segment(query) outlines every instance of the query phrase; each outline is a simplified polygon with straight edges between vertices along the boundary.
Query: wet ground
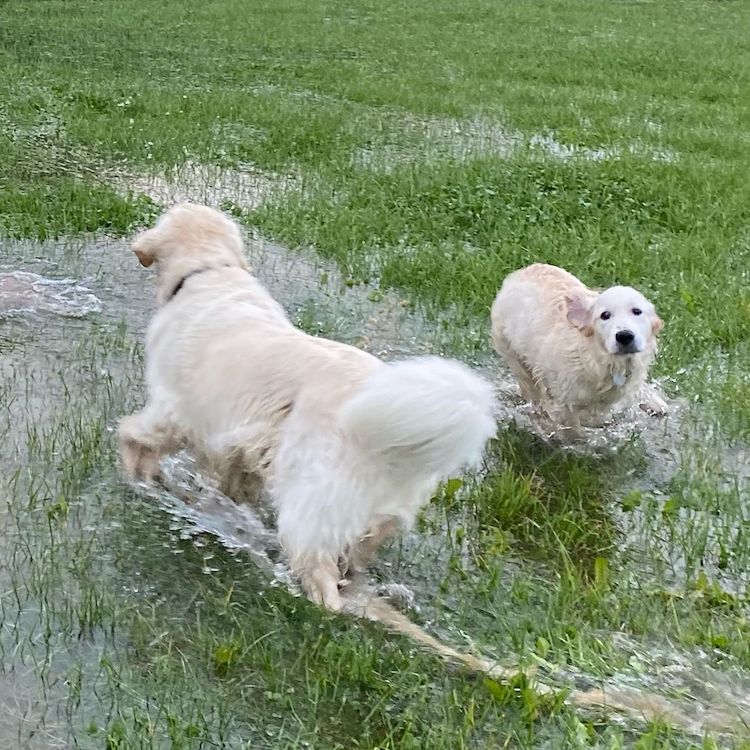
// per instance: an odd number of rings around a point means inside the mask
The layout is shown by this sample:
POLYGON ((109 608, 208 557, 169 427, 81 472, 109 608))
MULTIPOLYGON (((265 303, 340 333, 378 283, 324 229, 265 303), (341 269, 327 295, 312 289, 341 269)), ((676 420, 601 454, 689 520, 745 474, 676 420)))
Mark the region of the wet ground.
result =
MULTIPOLYGON (((85 595, 71 570, 58 570, 48 557, 55 557, 62 568, 75 567, 79 556, 95 559, 90 575, 112 577, 113 596, 139 596, 137 581, 122 585, 114 556, 102 544, 128 521, 121 508, 123 489, 110 446, 104 448, 96 435, 103 428, 110 435, 118 417, 142 403, 140 344, 154 306, 149 274, 138 265, 126 241, 94 238, 42 244, 3 241, 0 274, 0 326, 2 382, 2 410, 4 501, 0 514, 0 583, 3 589, 0 638, 3 672, 0 690, 0 705, 6 720, 0 723, 0 747, 59 748, 71 746, 71 721, 81 726, 88 715, 101 718, 102 705, 96 689, 108 680, 102 665, 105 653, 120 646, 102 633, 84 642, 78 630, 99 603, 80 601, 85 595), (71 698, 71 670, 90 669, 93 692, 71 698), (91 472, 104 456, 109 467, 91 472)), ((427 326, 410 313, 405 300, 364 287, 349 287, 334 268, 309 254, 295 253, 257 238, 247 237, 251 265, 298 322, 310 331, 323 331, 387 357, 439 348, 439 336, 427 336, 427 326)), ((178 539, 202 546, 207 531, 228 548, 247 554, 261 570, 261 581, 287 587, 292 595, 298 593, 282 566, 268 557, 278 558, 273 534, 247 508, 239 508, 215 491, 184 454, 166 464, 169 491, 138 490, 172 515, 159 546, 165 554, 181 552, 171 547, 178 539)))
MULTIPOLYGON (((269 586, 298 595, 278 555, 273 534, 253 512, 222 497, 184 454, 166 462, 166 488, 126 488, 119 476, 110 436, 117 419, 143 403, 141 341, 154 305, 149 274, 138 266, 124 240, 94 238, 42 244, 3 241, 0 271, 0 342, 4 499, 0 512, 0 584, 3 588, 0 635, 3 676, 0 682, 0 748, 101 747, 101 727, 113 718, 113 691, 129 668, 128 637, 117 630, 115 613, 153 593, 153 576, 140 574, 139 563, 202 553, 205 575, 214 574, 219 545, 247 561, 261 593, 269 586)), ((739 521, 706 520, 704 529, 676 520, 669 535, 664 532, 657 509, 665 487, 691 461, 713 461, 744 501, 749 459, 742 449, 715 435, 712 442, 694 419, 692 407, 676 398, 670 418, 657 421, 635 411, 573 444, 551 432, 518 397, 516 389, 488 349, 482 320, 471 330, 454 331, 447 312, 442 319, 426 321, 405 298, 363 285, 350 286, 335 268, 308 252, 293 252, 250 235, 247 247, 252 267, 301 327, 368 349, 385 359, 418 353, 460 351, 498 383, 501 427, 532 433, 556 448, 591 455, 618 453, 635 442, 648 469, 625 472, 620 494, 646 492, 656 505, 620 512, 618 521, 629 553, 642 548, 645 573, 659 560, 664 585, 683 583, 690 560, 676 539, 698 534, 720 540, 729 538, 739 521)), ((629 655, 628 662, 612 670, 607 684, 615 694, 667 696, 682 712, 676 721, 697 734, 710 727, 722 731, 750 718, 750 675, 739 668, 717 666, 716 655, 700 648, 689 650, 666 642, 646 643, 615 634, 618 652, 629 655)), ((475 616, 450 618, 465 605, 458 590, 446 593, 447 618, 434 620, 429 606, 442 566, 455 552, 442 510, 428 510, 426 523, 387 550, 373 572, 373 581, 402 587, 401 596, 430 631, 458 646, 472 645, 493 657, 492 626, 481 614, 475 616)), ((556 670, 540 666, 540 676, 550 684, 586 689, 602 682, 579 669, 556 670)), ((748 577, 721 566, 719 558, 700 561, 730 592, 745 589, 748 577)))

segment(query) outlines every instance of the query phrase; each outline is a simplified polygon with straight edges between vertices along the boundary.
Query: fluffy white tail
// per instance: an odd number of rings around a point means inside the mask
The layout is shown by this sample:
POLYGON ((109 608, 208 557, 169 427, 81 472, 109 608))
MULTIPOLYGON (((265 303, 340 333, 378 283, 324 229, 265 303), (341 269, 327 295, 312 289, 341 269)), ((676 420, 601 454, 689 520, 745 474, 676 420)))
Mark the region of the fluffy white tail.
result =
POLYGON ((379 369, 365 381, 362 389, 343 406, 340 415, 340 427, 365 449, 403 459, 404 469, 414 468, 415 473, 434 475, 445 478, 465 466, 477 463, 481 457, 486 441, 496 433, 493 389, 490 383, 460 363, 437 357, 421 357, 389 364, 379 369))

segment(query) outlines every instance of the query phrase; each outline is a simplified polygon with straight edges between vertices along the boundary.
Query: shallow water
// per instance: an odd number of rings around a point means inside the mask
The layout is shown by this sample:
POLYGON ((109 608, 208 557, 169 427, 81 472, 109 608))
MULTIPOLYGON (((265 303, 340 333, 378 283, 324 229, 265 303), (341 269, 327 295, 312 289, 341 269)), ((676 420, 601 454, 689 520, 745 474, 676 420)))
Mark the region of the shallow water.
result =
POLYGON ((106 173, 105 178, 115 187, 125 193, 133 191, 147 195, 156 203, 166 206, 176 202, 189 201, 219 206, 240 206, 247 211, 255 209, 276 192, 292 189, 299 183, 295 178, 261 171, 249 164, 243 169, 226 170, 219 167, 187 161, 167 173, 129 174, 116 172, 106 173))
MULTIPOLYGON (((124 241, 102 238, 54 243, 4 242, 0 277, 0 337, 8 343, 0 359, 4 388, 0 428, 5 440, 0 466, 6 479, 0 516, 0 652, 3 656, 0 684, 0 711, 8 719, 0 724, 0 747, 46 748, 69 747, 74 725, 82 727, 89 716, 101 722, 111 681, 100 661, 121 647, 118 636, 97 634, 90 643, 74 636, 90 605, 74 576, 60 570, 51 575, 45 558, 54 554, 64 567, 74 565, 78 555, 96 556, 96 574, 112 578, 113 596, 127 600, 145 593, 137 581, 120 582, 113 550, 100 547, 103 538, 118 534, 125 521, 117 510, 123 490, 111 444, 101 447, 97 435, 103 426, 110 436, 118 417, 142 404, 140 344, 154 306, 148 272, 141 269, 124 241), (72 697, 70 670, 84 672, 75 678, 89 690, 72 697)), ((248 237, 248 254, 254 270, 284 302, 291 316, 312 331, 323 330, 384 356, 396 356, 440 346, 438 338, 426 336, 427 326, 408 311, 401 298, 369 288, 348 286, 335 268, 310 254, 294 253, 256 237, 248 237)), ((236 506, 211 487, 210 481, 197 472, 184 454, 165 464, 168 491, 139 488, 140 496, 152 498, 173 517, 161 545, 166 552, 179 552, 179 544, 204 545, 206 532, 254 563, 266 585, 282 586, 295 596, 299 592, 279 560, 274 536, 249 509, 236 506)))
POLYGON ((553 131, 528 135, 505 126, 499 120, 477 117, 473 119, 401 119, 398 124, 406 142, 413 138, 413 145, 384 145, 360 150, 354 154, 353 161, 357 165, 387 172, 401 165, 432 159, 486 157, 508 158, 525 149, 540 158, 564 161, 578 160, 589 161, 615 161, 628 156, 637 156, 650 161, 672 163, 679 160, 679 154, 663 146, 654 146, 638 140, 596 147, 589 147, 565 143, 557 139, 553 131))
MULTIPOLYGON (((114 686, 128 670, 127 635, 104 627, 97 613, 106 606, 126 610, 156 587, 147 571, 123 573, 122 559, 186 554, 186 548, 204 550, 204 575, 215 573, 216 555, 211 537, 243 561, 251 560, 258 587, 277 586, 295 596, 300 594, 280 558, 272 530, 251 509, 233 504, 219 493, 184 454, 166 462, 164 488, 135 487, 132 497, 118 476, 110 434, 118 417, 143 403, 140 342, 153 309, 150 274, 138 266, 125 241, 95 238, 57 243, 4 242, 0 282, 0 340, 9 342, 0 352, 3 380, 1 428, 5 447, 0 463, 6 477, 0 520, 0 653, 2 657, 0 747, 43 748, 101 746, 101 735, 94 730, 112 720, 114 686), (95 600, 76 570, 80 559, 89 560, 89 575, 112 581, 106 602, 95 600), (137 498, 155 501, 155 509, 144 511, 137 498), (145 517, 133 518, 124 507, 129 502, 145 517)), ((360 346, 386 358, 459 349, 464 334, 451 329, 450 318, 428 322, 398 295, 367 286, 349 286, 336 268, 309 252, 295 252, 249 235, 248 254, 254 270, 302 327, 360 346)), ((707 440, 689 405, 676 400, 669 418, 657 421, 633 410, 574 444, 557 435, 518 398, 517 388, 484 345, 483 322, 478 322, 469 347, 473 362, 498 384, 501 423, 535 434, 557 449, 607 456, 636 441, 647 469, 636 469, 623 480, 622 494, 638 489, 657 498, 680 471, 688 455, 698 460, 707 440)), ((718 668, 714 656, 699 649, 688 651, 663 643, 646 645, 618 637, 620 651, 633 654, 631 665, 612 674, 612 687, 670 696, 694 717, 690 730, 699 733, 719 716, 750 718, 750 675, 738 668, 718 668)), ((495 655, 491 623, 459 614, 466 606, 459 591, 446 592, 439 613, 430 603, 455 550, 445 534, 446 519, 438 509, 427 509, 427 524, 388 547, 374 568, 373 577, 425 620, 425 626, 459 648, 470 644, 489 656, 495 655)), ((671 568, 663 582, 682 584, 690 567, 679 547, 656 528, 660 520, 643 507, 618 515, 626 549, 638 549, 661 540, 663 563, 671 568)), ((748 474, 747 453, 717 436, 710 455, 745 493, 748 474)), ((572 669, 565 673, 541 673, 553 684, 584 686, 599 680, 572 669)), ((702 561, 730 591, 745 588, 747 577, 702 561)), ((728 534, 718 518, 707 519, 706 535, 728 534)), ((508 560, 506 576, 514 577, 514 561, 508 560)))

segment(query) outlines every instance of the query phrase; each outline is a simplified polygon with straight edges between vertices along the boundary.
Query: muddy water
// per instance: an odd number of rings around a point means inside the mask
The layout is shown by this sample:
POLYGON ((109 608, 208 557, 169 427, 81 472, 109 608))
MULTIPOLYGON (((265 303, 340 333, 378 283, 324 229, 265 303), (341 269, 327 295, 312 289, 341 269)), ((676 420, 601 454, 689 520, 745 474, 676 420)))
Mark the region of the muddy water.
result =
MULTIPOLYGON (((139 596, 139 582, 119 582, 112 550, 97 546, 99 538, 115 532, 124 520, 114 509, 122 495, 111 446, 99 446, 93 436, 102 424, 110 431, 119 415, 140 405, 142 398, 139 343, 153 309, 150 273, 140 268, 124 242, 103 238, 59 243, 4 243, 0 271, 0 340, 8 342, 0 351, 3 380, 1 429, 5 439, 0 465, 6 478, 0 521, 0 553, 2 678, 0 682, 0 748, 69 748, 73 729, 102 719, 109 681, 101 661, 125 646, 116 632, 77 639, 86 591, 61 569, 83 554, 95 557, 95 574, 112 579, 113 595, 139 596), (69 610, 61 601, 51 614, 50 597, 64 592, 79 603, 69 610), (38 559, 59 554, 61 570, 43 566, 38 559), (91 455, 97 463, 86 476, 75 474, 91 455), (90 685, 81 695, 74 691, 77 683, 90 685)), ((398 295, 363 286, 350 287, 335 268, 310 253, 297 253, 250 235, 247 250, 255 272, 303 327, 359 346, 385 357, 456 350, 457 334, 449 319, 427 323, 398 295)), ((298 593, 279 556, 272 530, 248 508, 236 506, 221 495, 184 454, 166 462, 166 488, 135 490, 150 497, 171 516, 162 541, 166 553, 179 554, 181 541, 202 544, 206 533, 253 561, 268 583, 298 593)), ((750 716, 747 675, 719 672, 703 652, 685 653, 666 644, 620 643, 643 668, 616 673, 613 684, 622 689, 670 694, 682 691, 692 696, 693 730, 698 733, 726 709, 732 716, 750 716)), ((679 441, 691 433, 688 407, 675 401, 671 419, 656 421, 634 412, 564 448, 588 452, 613 451, 638 434, 650 469, 633 477, 627 489, 655 490, 667 483, 680 466, 679 441)), ((408 560, 437 559, 441 568, 450 555, 442 528, 408 535, 385 553, 375 572, 410 607, 429 601, 438 582, 428 564, 407 564, 408 560)), ((498 385, 501 419, 553 441, 560 440, 519 398, 513 384, 486 349, 473 359, 498 385)), ((635 513, 622 518, 623 528, 634 543, 652 540, 649 520, 635 513)), ((467 634, 454 632, 449 623, 426 623, 455 643, 464 642, 467 634)), ((493 648, 482 632, 468 634, 481 651, 493 648)), ((572 672, 562 676, 570 684, 584 685, 588 676, 572 672)), ((680 578, 680 561, 673 561, 675 580, 680 578)), ((485 334, 477 323, 477 341, 485 334)))

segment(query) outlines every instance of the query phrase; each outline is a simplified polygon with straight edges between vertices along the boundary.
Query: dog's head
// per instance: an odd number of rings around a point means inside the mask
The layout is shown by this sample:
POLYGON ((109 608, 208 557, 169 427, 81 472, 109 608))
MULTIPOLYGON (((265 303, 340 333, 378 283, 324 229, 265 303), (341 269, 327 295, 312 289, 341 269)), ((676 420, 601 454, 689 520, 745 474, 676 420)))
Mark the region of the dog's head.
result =
POLYGON ((232 266, 249 270, 243 255, 243 241, 237 224, 227 216, 219 211, 202 205, 187 203, 178 203, 161 215, 154 227, 139 234, 130 246, 143 267, 155 266, 157 274, 157 298, 160 304, 169 299, 174 288, 187 275, 197 270, 226 266, 232 266))
POLYGON ((580 297, 573 297, 566 299, 568 321, 575 326, 587 337, 594 337, 606 352, 612 355, 621 355, 634 354, 653 349, 656 335, 662 329, 662 322, 656 312, 654 305, 639 292, 631 287, 614 286, 602 292, 593 300, 580 297))

